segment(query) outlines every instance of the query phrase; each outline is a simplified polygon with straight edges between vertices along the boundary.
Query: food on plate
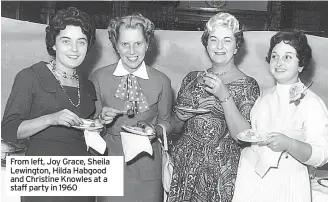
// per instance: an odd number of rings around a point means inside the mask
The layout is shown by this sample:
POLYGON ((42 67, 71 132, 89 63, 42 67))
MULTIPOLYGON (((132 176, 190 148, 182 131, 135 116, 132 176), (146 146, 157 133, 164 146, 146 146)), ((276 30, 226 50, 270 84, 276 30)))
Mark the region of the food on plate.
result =
POLYGON ((248 130, 244 132, 244 137, 248 138, 249 139, 260 139, 261 138, 259 134, 259 133, 256 132, 252 130, 248 130))
POLYGON ((95 120, 87 119, 80 119, 83 121, 83 125, 82 126, 93 128, 96 127, 100 127, 102 125, 99 121, 95 120))
POLYGON ((143 132, 145 131, 142 129, 143 128, 133 126, 129 126, 130 128, 136 131, 143 132))
POLYGON ((151 134, 155 132, 155 127, 153 126, 154 125, 146 122, 140 121, 138 122, 137 122, 136 126, 141 128, 143 131, 144 132, 148 134, 151 134))
POLYGON ((129 131, 133 133, 133 131, 136 132, 139 132, 149 135, 155 134, 155 128, 151 123, 147 123, 142 121, 140 121, 138 122, 134 125, 132 126, 122 125, 123 129, 127 130, 129 130, 127 131, 132 130, 132 131, 129 131))
POLYGON ((237 133, 237 138, 240 140, 248 142, 257 142, 266 140, 269 137, 267 133, 263 132, 255 131, 251 129, 248 129, 244 131, 238 134, 237 133))
POLYGON ((154 131, 152 127, 148 126, 146 126, 144 130, 145 130, 145 133, 150 134, 152 134, 154 131))

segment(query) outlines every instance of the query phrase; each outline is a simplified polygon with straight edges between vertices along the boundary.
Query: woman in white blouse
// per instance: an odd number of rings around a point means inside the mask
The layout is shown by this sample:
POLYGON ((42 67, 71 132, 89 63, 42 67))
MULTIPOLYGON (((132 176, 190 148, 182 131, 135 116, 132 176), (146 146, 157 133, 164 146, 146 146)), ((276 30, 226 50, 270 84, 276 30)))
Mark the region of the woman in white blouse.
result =
POLYGON ((311 202, 311 196, 310 182, 307 169, 307 165, 320 166, 328 162, 328 114, 326 106, 319 97, 300 81, 299 75, 308 65, 312 57, 310 48, 305 34, 299 31, 292 32, 279 32, 271 38, 270 47, 266 60, 270 65, 270 71, 276 82, 275 86, 262 92, 255 104, 251 112, 251 119, 252 129, 262 134, 266 134, 270 137, 263 141, 253 144, 242 151, 235 188, 233 202, 264 202, 311 202))

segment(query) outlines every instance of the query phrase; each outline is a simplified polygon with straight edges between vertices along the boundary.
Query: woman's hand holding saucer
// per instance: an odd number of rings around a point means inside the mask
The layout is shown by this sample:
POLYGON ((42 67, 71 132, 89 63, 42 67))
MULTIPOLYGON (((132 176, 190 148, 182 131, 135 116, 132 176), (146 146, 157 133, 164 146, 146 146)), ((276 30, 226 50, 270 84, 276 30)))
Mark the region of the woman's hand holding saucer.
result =
POLYGON ((272 150, 276 152, 282 152, 287 151, 291 148, 293 141, 294 140, 285 135, 281 133, 275 132, 273 132, 269 134, 270 137, 266 140, 258 143, 259 146, 267 146, 272 150))
POLYGON ((67 109, 63 109, 63 110, 57 112, 49 115, 49 121, 50 125, 62 125, 68 127, 74 126, 75 125, 79 125, 83 124, 83 121, 74 113, 67 109))
POLYGON ((180 120, 184 122, 185 122, 191 118, 197 115, 197 114, 189 112, 184 111, 178 108, 176 108, 175 116, 180 120))
POLYGON ((153 140, 157 137, 157 134, 156 127, 151 123, 143 121, 138 121, 136 125, 137 127, 141 128, 146 132, 144 133, 150 134, 152 134, 147 136, 151 142, 153 140))

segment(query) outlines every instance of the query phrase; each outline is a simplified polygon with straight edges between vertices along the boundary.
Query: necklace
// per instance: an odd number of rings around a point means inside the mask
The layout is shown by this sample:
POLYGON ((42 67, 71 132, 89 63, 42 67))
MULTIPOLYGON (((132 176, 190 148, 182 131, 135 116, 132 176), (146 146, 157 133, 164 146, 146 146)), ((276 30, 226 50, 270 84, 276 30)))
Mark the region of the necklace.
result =
MULTIPOLYGON (((212 67, 209 72, 210 72, 216 75, 221 76, 222 76, 228 73, 232 68, 231 66, 227 71, 226 71, 219 73, 214 73, 213 71, 213 67, 212 67)), ((208 71, 206 70, 205 70, 206 72, 208 71)))
MULTIPOLYGON (((59 73, 59 75, 61 75, 58 70, 57 72, 56 65, 56 64, 53 60, 49 63, 52 68, 52 71, 62 90, 63 90, 67 97, 69 101, 73 106, 77 108, 80 104, 81 100, 80 94, 79 77, 76 73, 76 71, 74 72, 75 76, 74 74, 74 79, 78 80, 77 81, 78 95, 78 103, 76 104, 75 105, 65 89, 61 83, 60 79, 59 81, 57 74, 56 76, 56 73, 59 73)), ((70 77, 72 78, 71 75, 70 77)), ((66 78, 68 77, 63 77, 66 78)))
POLYGON ((68 73, 57 68, 56 69, 56 64, 54 60, 51 60, 49 63, 52 68, 52 71, 57 73, 58 74, 62 77, 66 79, 68 78, 69 79, 74 79, 78 77, 78 76, 75 69, 72 74, 68 74, 68 73))

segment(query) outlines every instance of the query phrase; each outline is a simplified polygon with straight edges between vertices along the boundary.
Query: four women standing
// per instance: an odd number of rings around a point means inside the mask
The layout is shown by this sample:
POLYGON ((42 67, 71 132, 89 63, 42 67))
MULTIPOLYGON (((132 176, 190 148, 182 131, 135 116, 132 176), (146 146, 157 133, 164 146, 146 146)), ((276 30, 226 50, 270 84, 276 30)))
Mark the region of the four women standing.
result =
MULTIPOLYGON (((205 31, 202 36, 202 42, 212 62, 212 66, 204 71, 192 71, 183 79, 172 117, 172 93, 170 79, 163 73, 146 65, 144 59, 154 32, 154 24, 146 18, 139 14, 116 18, 109 23, 109 38, 120 57, 118 63, 98 69, 91 76, 92 83, 81 75, 77 68, 83 61, 88 51, 95 41, 95 26, 88 15, 74 8, 68 8, 57 13, 46 29, 46 38, 47 50, 54 60, 48 63, 41 62, 23 70, 17 74, 5 111, 2 123, 2 139, 9 141, 26 138, 30 139, 26 155, 51 156, 60 156, 89 155, 81 132, 70 127, 82 123, 81 118, 91 118, 96 114, 106 125, 105 138, 110 156, 124 156, 120 134, 122 124, 133 125, 140 121, 150 123, 156 126, 156 134, 150 137, 154 154, 150 156, 142 153, 124 166, 124 197, 98 197, 96 201, 140 201, 147 202, 162 201, 163 194, 161 180, 161 153, 158 138, 163 135, 162 126, 168 133, 172 131, 180 135, 179 140, 173 143, 171 153, 175 167, 168 201, 214 201, 231 202, 235 190, 234 201, 310 201, 310 187, 305 164, 317 166, 328 162, 327 110, 321 99, 300 82, 298 75, 307 65, 311 57, 311 49, 304 34, 300 32, 279 33, 272 37, 267 60, 270 64, 270 71, 277 82, 276 86, 262 93, 259 99, 259 87, 256 81, 239 70, 234 61, 234 56, 243 43, 243 34, 235 17, 227 13, 220 13, 214 16, 207 22, 205 31), (242 144, 236 137, 238 133, 250 128, 250 121, 253 129, 270 133, 270 139, 244 149, 241 158, 236 187, 235 183, 242 144), (256 162, 261 161, 261 155, 269 150, 281 154, 278 168, 268 170, 264 177, 256 174, 256 162), (190 113, 178 107, 204 108, 208 113, 190 113), (250 117, 250 111, 256 102, 250 117)), ((22 197, 22 201, 95 201, 95 197, 22 197)))

